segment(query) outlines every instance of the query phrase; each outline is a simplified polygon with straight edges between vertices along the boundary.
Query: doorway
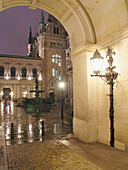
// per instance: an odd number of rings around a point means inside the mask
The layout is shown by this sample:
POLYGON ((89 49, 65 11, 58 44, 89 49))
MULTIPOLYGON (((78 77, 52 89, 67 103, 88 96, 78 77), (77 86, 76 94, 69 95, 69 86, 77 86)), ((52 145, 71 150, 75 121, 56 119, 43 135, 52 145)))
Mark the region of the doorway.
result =
POLYGON ((2 99, 5 100, 5 99, 10 101, 11 99, 11 89, 9 87, 5 87, 4 86, 3 91, 2 99))

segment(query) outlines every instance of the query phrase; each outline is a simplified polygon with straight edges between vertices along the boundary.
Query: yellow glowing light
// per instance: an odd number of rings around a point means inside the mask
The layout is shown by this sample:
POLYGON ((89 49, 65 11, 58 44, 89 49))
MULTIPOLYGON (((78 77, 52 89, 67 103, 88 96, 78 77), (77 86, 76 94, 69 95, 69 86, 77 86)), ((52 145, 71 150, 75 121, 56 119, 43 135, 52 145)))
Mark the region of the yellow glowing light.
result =
POLYGON ((9 80, 9 75, 6 75, 5 79, 6 77, 6 80, 9 80))
POLYGON ((43 80, 42 79, 42 76, 40 74, 39 76, 39 81, 43 80))
POLYGON ((10 95, 13 96, 13 92, 11 92, 10 95))
POLYGON ((1 93, 1 97, 3 94, 3 90, 1 93))
POLYGON ((91 59, 90 58, 92 65, 92 67, 94 74, 100 74, 102 67, 103 63, 103 59, 104 59, 98 51, 97 49, 96 51, 91 59))
POLYGON ((28 94, 27 93, 27 91, 23 92, 24 95, 28 94))
POLYGON ((17 79, 20 80, 22 78, 18 75, 17 79))
POLYGON ((28 80, 31 80, 32 79, 30 75, 28 78, 28 80))
POLYGON ((59 85, 60 88, 64 88, 64 82, 60 82, 59 85))

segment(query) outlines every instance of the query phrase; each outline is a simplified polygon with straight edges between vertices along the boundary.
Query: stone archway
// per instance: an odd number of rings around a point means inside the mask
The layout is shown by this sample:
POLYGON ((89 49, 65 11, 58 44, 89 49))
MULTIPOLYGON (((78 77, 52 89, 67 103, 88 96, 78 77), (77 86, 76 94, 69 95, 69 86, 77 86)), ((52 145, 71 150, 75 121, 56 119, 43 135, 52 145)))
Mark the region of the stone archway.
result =
MULTIPOLYGON (((103 113, 108 111, 108 100, 104 97, 106 92, 107 86, 103 87, 100 81, 90 77, 91 72, 90 65, 90 58, 92 54, 95 50, 95 48, 102 50, 102 54, 105 54, 104 51, 108 45, 113 45, 114 48, 116 48, 117 53, 121 54, 125 61, 127 61, 124 51, 128 54, 128 49, 126 49, 127 40, 128 34, 128 15, 127 0, 106 0, 101 1, 97 0, 89 1, 91 0, 46 0, 5 0, 0 1, 0 9, 1 11, 7 8, 15 6, 27 6, 33 9, 39 8, 44 10, 50 13, 58 19, 63 25, 67 31, 70 37, 71 41, 72 50, 73 66, 73 85, 74 107, 74 118, 73 122, 74 135, 84 141, 88 142, 92 142, 99 141, 104 143, 109 144, 109 127, 108 114, 107 116, 103 113)), ((124 134, 124 138, 123 140, 119 137, 121 133, 128 126, 118 128, 120 132, 117 136, 117 141, 119 145, 124 146, 125 144, 128 149, 128 135, 124 134)), ((120 72, 124 73, 128 73, 128 69, 124 70, 123 68, 125 63, 120 59, 122 58, 118 56, 118 60, 120 72)), ((124 95, 119 87, 118 93, 124 95)), ((123 76, 121 79, 126 80, 123 76)), ((115 109, 119 109, 117 105, 115 109)))

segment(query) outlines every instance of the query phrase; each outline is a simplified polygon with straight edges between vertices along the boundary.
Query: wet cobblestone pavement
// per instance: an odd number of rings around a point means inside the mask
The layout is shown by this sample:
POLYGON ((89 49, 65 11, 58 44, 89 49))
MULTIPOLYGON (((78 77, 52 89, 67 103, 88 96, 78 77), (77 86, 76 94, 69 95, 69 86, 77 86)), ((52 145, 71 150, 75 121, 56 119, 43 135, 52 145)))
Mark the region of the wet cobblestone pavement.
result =
MULTIPOLYGON (((61 120, 60 115, 60 110, 57 105, 51 112, 43 113, 25 113, 24 109, 15 107, 14 103, 11 102, 6 108, 3 102, 1 102, 0 125, 4 128, 5 134, 5 138, 7 150, 8 164, 8 169, 11 170, 51 170, 58 169, 71 170, 69 169, 78 170, 93 170, 101 169, 92 163, 88 161, 78 154, 66 146, 61 143, 59 140, 68 139, 72 133, 72 115, 67 115, 64 111, 64 120, 61 120), (11 140, 11 123, 15 124, 14 125, 14 140, 11 140), (45 123, 45 136, 42 136, 42 119, 45 123)), ((0 165, 3 165, 1 160, 0 165)), ((0 154, 1 158, 3 154, 0 154)), ((1 153, 3 152, 1 148, 1 153)), ((5 148, 4 150, 5 153, 5 148)))
POLYGON ((9 170, 56 170, 101 170, 97 166, 90 162, 86 160, 81 156, 59 142, 55 140, 48 140, 46 141, 38 142, 20 145, 18 145, 8 146, 9 167, 9 170))
POLYGON ((71 127, 72 122, 72 118, 66 114, 65 115, 64 120, 61 120, 60 115, 60 110, 57 105, 51 112, 37 113, 25 113, 24 109, 23 108, 15 107, 14 103, 10 102, 10 105, 5 108, 3 102, 1 102, 1 108, 0 125, 4 126, 5 132, 6 145, 16 144, 15 143, 19 144, 37 141, 47 140, 48 139, 52 139, 56 138, 57 139, 69 137, 72 132, 72 125, 71 127), (11 140, 11 123, 15 124, 14 125, 14 140, 11 140), (42 120, 44 121, 45 135, 45 137, 42 137, 42 120))

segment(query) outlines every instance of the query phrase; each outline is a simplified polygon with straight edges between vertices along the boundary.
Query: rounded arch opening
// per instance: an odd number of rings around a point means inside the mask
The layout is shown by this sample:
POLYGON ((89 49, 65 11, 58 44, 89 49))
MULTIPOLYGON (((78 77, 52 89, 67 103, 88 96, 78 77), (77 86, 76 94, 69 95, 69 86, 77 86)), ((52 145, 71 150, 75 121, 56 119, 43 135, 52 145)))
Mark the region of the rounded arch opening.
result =
POLYGON ((44 1, 40 2, 34 0, 30 1, 21 1, 11 0, 11 1, 4 3, 3 1, 1 11, 11 7, 20 6, 27 6, 32 9, 36 9, 35 10, 38 8, 46 11, 51 14, 60 21, 60 22, 64 27, 68 33, 68 36, 69 34, 71 40, 71 44, 72 48, 73 48, 84 43, 96 43, 96 37, 94 28, 90 18, 86 10, 83 6, 79 1, 72 1, 71 3, 67 1, 60 2, 56 0, 57 1, 53 3, 53 1, 52 0, 48 2, 44 1), (59 8, 59 12, 58 10, 59 8), (77 35, 76 33, 77 31, 77 35))

